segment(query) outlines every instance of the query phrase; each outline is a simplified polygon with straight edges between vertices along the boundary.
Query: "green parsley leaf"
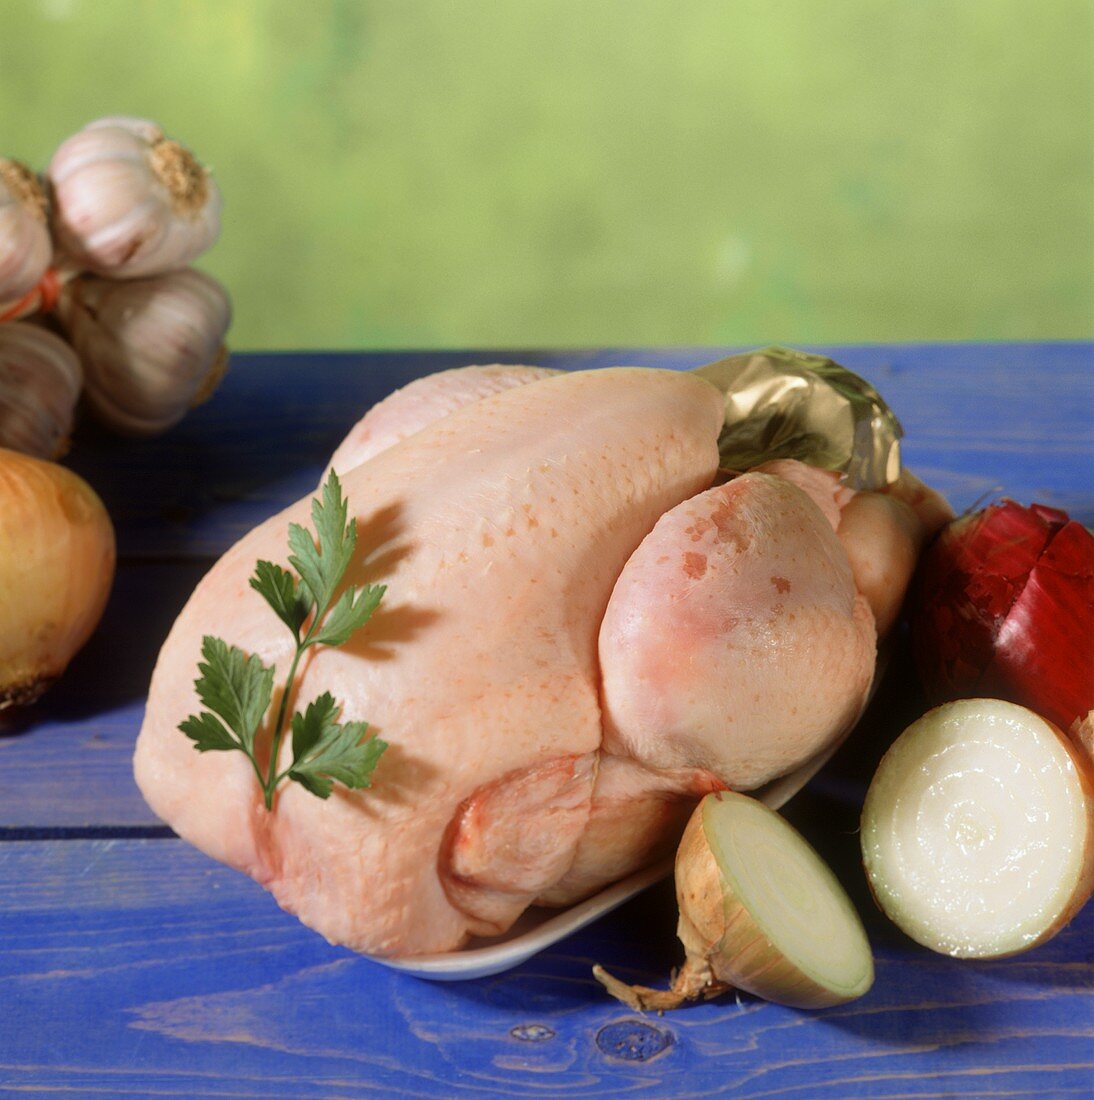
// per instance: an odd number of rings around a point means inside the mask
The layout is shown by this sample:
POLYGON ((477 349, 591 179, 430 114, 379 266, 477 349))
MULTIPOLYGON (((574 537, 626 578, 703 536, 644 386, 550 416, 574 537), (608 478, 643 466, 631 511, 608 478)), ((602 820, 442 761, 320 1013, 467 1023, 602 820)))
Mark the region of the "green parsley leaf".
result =
POLYGON ((324 606, 323 597, 325 586, 323 571, 320 564, 319 555, 311 534, 300 525, 293 523, 289 525, 288 540, 290 548, 293 552, 287 559, 300 576, 303 583, 321 610, 324 606))
POLYGON ((241 749, 242 745, 225 727, 221 721, 207 711, 197 715, 192 715, 183 721, 178 728, 194 742, 198 751, 223 751, 241 749))
POLYGON ((318 537, 318 547, 309 532, 297 524, 291 524, 289 530, 289 542, 292 552, 289 561, 313 595, 320 614, 327 608, 355 553, 357 534, 355 521, 347 522, 348 506, 342 495, 340 482, 333 469, 322 489, 322 500, 312 499, 312 515, 318 537))
POLYGON ((307 707, 303 715, 298 712, 292 716, 292 744, 294 761, 303 759, 320 741, 333 735, 337 729, 336 719, 340 710, 339 705, 329 692, 325 692, 307 707))
MULTIPOLYGON (((328 799, 332 789, 332 779, 352 789, 370 787, 372 774, 381 756, 388 746, 376 736, 367 737, 368 726, 367 722, 352 722, 342 725, 328 720, 320 731, 311 726, 300 740, 304 741, 313 734, 317 735, 310 747, 299 757, 295 757, 289 776, 319 798, 328 799)), ((307 714, 301 724, 307 728, 307 714)), ((296 725, 294 716, 294 746, 296 725)))
POLYGON ((273 725, 267 763, 261 767, 255 752, 255 738, 272 701, 274 669, 219 639, 205 636, 195 689, 206 710, 186 718, 179 727, 199 751, 241 750, 248 757, 259 783, 267 811, 272 809, 274 792, 286 776, 323 800, 329 797, 335 781, 355 789, 369 787, 373 771, 388 744, 369 734, 367 722, 338 723, 340 705, 328 691, 291 717, 293 764, 286 772, 277 772, 288 703, 302 656, 311 645, 341 646, 371 618, 387 588, 382 585, 349 586, 330 607, 356 551, 356 522, 348 519, 348 503, 343 499, 339 480, 332 470, 322 490, 322 498, 311 501, 316 537, 299 524, 289 524, 289 562, 299 577, 271 561, 258 561, 250 583, 292 633, 296 643, 273 725), (311 625, 302 637, 303 625, 314 612, 311 625))
POLYGON ((271 700, 274 669, 264 665, 257 656, 247 657, 241 650, 214 637, 205 636, 202 645, 203 662, 198 665, 200 676, 194 685, 203 705, 222 719, 248 753, 253 753, 254 737, 271 700))
POLYGON ((296 579, 286 570, 271 562, 261 560, 256 563, 255 575, 250 579, 250 587, 259 592, 281 620, 297 636, 313 605, 308 593, 298 586, 296 579))
POLYGON ((344 591, 325 619, 319 632, 312 637, 312 643, 336 647, 345 644, 355 632, 367 623, 379 604, 386 590, 386 585, 367 585, 362 588, 350 587, 344 591))

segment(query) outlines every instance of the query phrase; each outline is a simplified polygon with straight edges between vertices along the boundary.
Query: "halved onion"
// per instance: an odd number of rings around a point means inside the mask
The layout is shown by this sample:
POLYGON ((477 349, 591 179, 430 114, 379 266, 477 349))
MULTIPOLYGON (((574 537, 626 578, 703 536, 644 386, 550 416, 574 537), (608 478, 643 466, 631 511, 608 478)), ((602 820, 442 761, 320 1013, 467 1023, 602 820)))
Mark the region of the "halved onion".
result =
POLYGON ((939 706, 911 725, 887 751, 871 784, 863 809, 861 841, 868 881, 881 908, 910 937, 932 950, 957 957, 997 957, 1024 951, 1052 937, 1076 914, 1094 888, 1094 785, 1085 762, 1060 729, 1022 706, 998 700, 972 699, 939 706))
POLYGON ((774 1002, 795 1007, 818 1008, 843 1003, 864 995, 874 982, 872 951, 857 913, 835 876, 799 832, 774 811, 746 795, 725 791, 705 796, 692 815, 679 848, 676 863, 676 887, 680 913, 678 931, 687 958, 668 991, 626 985, 596 966, 593 973, 612 995, 638 1010, 674 1008, 688 1000, 707 999, 735 987, 774 1002))

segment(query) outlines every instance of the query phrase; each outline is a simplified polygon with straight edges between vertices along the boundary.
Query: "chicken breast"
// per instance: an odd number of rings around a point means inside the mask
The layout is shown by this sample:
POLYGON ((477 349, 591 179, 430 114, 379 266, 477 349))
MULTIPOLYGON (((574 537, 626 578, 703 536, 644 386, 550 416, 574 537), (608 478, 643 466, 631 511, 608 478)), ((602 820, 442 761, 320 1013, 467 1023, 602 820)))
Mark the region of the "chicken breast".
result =
POLYGON ((557 370, 533 366, 492 364, 483 366, 475 365, 441 371, 416 379, 373 406, 350 431, 334 453, 329 464, 340 475, 458 409, 492 395, 558 374, 557 370))
POLYGON ((384 582, 390 592, 369 627, 341 649, 311 651, 296 682, 300 705, 329 689, 342 704, 342 720, 367 720, 390 744, 366 793, 337 789, 325 803, 291 782, 280 790, 273 813, 265 812, 249 762, 239 753, 197 753, 176 727, 200 707, 193 684, 203 634, 214 634, 286 672, 292 638, 247 583, 258 558, 285 562, 287 524, 308 521, 307 499, 264 523, 228 552, 199 585, 175 624, 157 662, 135 758, 136 781, 155 812, 198 848, 252 876, 272 891, 279 903, 332 941, 382 956, 452 950, 474 932, 501 931, 571 866, 588 814, 602 732, 596 640, 606 605, 624 564, 661 515, 709 485, 717 467, 716 439, 722 416, 721 395, 700 378, 668 371, 619 368, 541 379, 460 408, 346 472, 343 482, 363 550, 346 583, 384 582))

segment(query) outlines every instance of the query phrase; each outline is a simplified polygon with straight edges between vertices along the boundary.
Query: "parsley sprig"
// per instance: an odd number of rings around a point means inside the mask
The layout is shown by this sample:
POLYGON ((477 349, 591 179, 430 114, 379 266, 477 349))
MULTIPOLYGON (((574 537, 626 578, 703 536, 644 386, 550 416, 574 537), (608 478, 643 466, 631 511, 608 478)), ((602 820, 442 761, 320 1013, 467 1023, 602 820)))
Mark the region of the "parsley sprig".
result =
POLYGON ((356 523, 347 519, 348 510, 337 475, 332 471, 322 488, 322 498, 311 501, 315 536, 298 524, 289 525, 289 563, 298 576, 274 563, 259 560, 249 585, 262 596, 292 634, 296 644, 285 686, 280 695, 266 769, 259 764, 255 740, 273 698, 274 668, 215 637, 204 636, 195 689, 206 710, 185 719, 178 728, 193 741, 196 751, 241 751, 249 758, 262 790, 267 811, 271 809, 276 788, 287 777, 321 799, 329 798, 334 781, 353 789, 369 787, 373 771, 388 744, 376 736, 369 736, 367 722, 338 723, 341 706, 328 691, 291 716, 292 764, 279 773, 277 767, 285 731, 288 703, 301 657, 311 646, 343 646, 371 617, 387 589, 382 585, 348 586, 335 601, 335 595, 354 556, 357 542, 356 523))

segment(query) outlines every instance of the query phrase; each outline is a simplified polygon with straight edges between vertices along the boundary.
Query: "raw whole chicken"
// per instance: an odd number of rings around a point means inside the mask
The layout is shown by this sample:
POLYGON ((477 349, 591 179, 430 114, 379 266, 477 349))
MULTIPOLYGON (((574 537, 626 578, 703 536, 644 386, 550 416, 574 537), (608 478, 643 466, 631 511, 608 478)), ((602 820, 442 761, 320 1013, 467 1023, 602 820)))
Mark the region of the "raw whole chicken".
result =
POLYGON ((369 626, 342 648, 310 650, 295 685, 300 700, 329 690, 343 703, 342 720, 366 720, 389 744, 367 792, 338 788, 326 802, 289 783, 267 813, 249 761, 239 753, 196 753, 177 725, 198 707, 193 683, 203 634, 214 634, 286 672, 293 642, 247 581, 258 558, 285 563, 287 524, 307 521, 308 499, 265 522, 229 551, 200 583, 175 624, 157 661, 135 757, 136 780, 152 808, 185 839, 265 885, 282 906, 332 941, 367 953, 396 957, 457 949, 473 935, 501 934, 531 903, 567 905, 671 850, 696 799, 721 787, 750 789, 787 772, 840 738, 861 713, 873 674, 877 628, 892 623, 923 539, 949 515, 945 502, 907 475, 887 493, 853 493, 833 474, 782 461, 716 485, 722 394, 693 374, 622 367, 560 375, 527 366, 450 370, 409 385, 368 413, 332 459, 358 525, 360 554, 344 583, 386 583, 389 595, 369 626))

